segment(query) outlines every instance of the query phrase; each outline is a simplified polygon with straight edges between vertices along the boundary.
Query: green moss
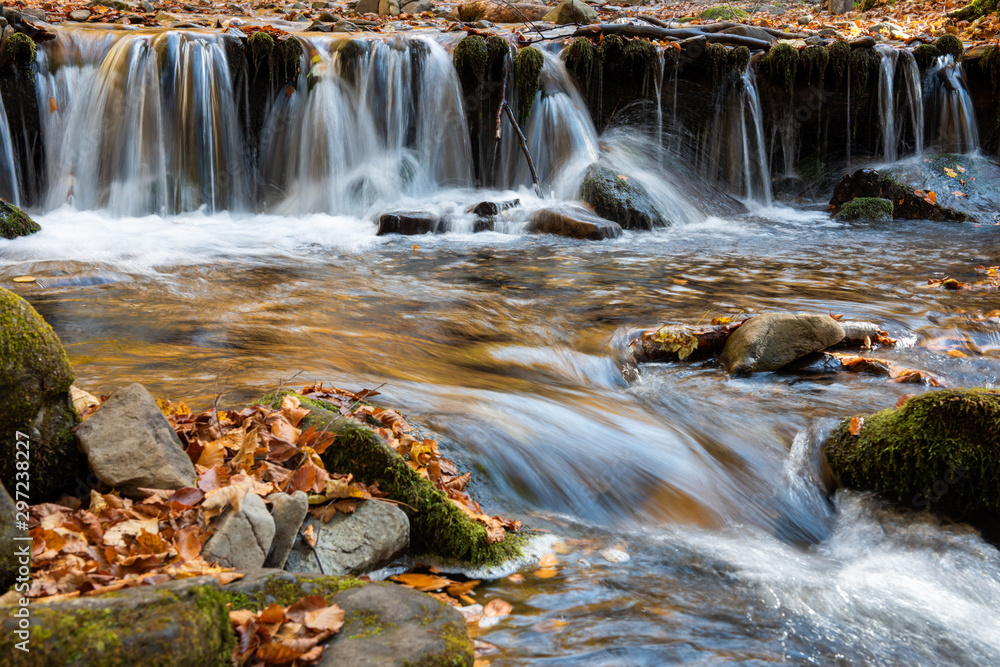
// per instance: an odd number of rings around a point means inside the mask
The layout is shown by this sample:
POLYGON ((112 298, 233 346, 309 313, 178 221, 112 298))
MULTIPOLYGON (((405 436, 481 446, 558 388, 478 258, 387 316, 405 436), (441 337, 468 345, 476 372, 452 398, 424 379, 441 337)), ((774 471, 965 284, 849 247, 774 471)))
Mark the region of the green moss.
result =
POLYGON ((301 43, 295 37, 275 42, 273 54, 275 56, 273 65, 275 69, 276 81, 279 85, 295 81, 300 73, 304 51, 301 43))
MULTIPOLYGON (((751 53, 748 47, 744 46, 738 46, 729 51, 727 61, 727 67, 729 71, 734 73, 738 76, 742 76, 747 70, 751 57, 751 53)), ((670 49, 675 53, 677 51, 670 49)))
POLYGON ((8 56, 18 67, 25 68, 29 67, 36 60, 36 46, 32 38, 25 34, 21 33, 14 33, 5 41, 5 48, 8 56))
POLYGON ((997 0, 972 0, 961 9, 949 15, 958 20, 973 21, 996 11, 997 5, 997 0))
POLYGON ((580 198, 593 207, 597 214, 607 219, 617 222, 625 229, 640 229, 649 230, 670 224, 663 213, 651 199, 645 189, 633 179, 603 167, 596 168, 592 167, 587 173, 581 187, 580 198))
POLYGON ((918 66, 921 70, 926 70, 934 61, 938 57, 942 55, 941 51, 935 45, 929 44, 922 44, 913 49, 913 54, 918 66))
POLYGON ((865 416, 859 435, 850 435, 850 419, 844 420, 825 442, 824 451, 828 463, 841 484, 849 488, 878 491, 890 499, 919 508, 941 509, 957 519, 1000 514, 1000 391, 980 389, 957 389, 931 392, 910 399, 901 407, 865 416))
POLYGON ((814 77, 818 85, 822 86, 830 58, 830 53, 825 47, 817 45, 807 47, 800 52, 800 64, 807 77, 807 81, 810 85, 813 83, 814 77))
POLYGON ((625 47, 625 42, 619 35, 603 35, 598 46, 597 51, 598 59, 602 65, 608 63, 617 61, 621 56, 625 47))
POLYGON ((955 36, 951 34, 944 34, 935 41, 935 45, 942 55, 951 55, 956 63, 960 61, 964 53, 964 47, 961 41, 955 36))
POLYGON ((721 5, 708 8, 699 15, 701 19, 721 21, 735 21, 748 18, 751 14, 741 9, 731 7, 727 5, 721 5))
POLYGON ((592 41, 587 38, 581 37, 574 40, 566 50, 565 57, 565 61, 568 69, 576 75, 578 80, 582 81, 586 81, 589 77, 596 59, 597 50, 592 41))
POLYGON ((782 81, 786 90, 790 90, 798 67, 799 55, 797 50, 788 43, 782 43, 772 47, 761 61, 760 66, 761 71, 774 81, 782 81))
POLYGON ((977 63, 985 77, 989 79, 991 85, 991 89, 995 92, 1000 88, 1000 48, 992 44, 986 46, 982 51, 977 63))
MULTIPOLYGON (((416 556, 436 557, 475 566, 499 565, 521 556, 528 537, 524 531, 519 534, 508 534, 503 542, 488 544, 485 526, 470 519, 440 491, 406 464, 404 459, 370 428, 331 411, 329 404, 298 396, 312 411, 304 420, 305 428, 315 426, 316 430, 336 434, 336 441, 322 455, 325 466, 331 472, 350 473, 366 484, 378 483, 380 489, 393 499, 406 504, 400 507, 409 515, 411 524, 411 552, 416 556)), ((276 407, 280 404, 280 395, 270 395, 261 401, 276 407)), ((281 396, 292 392, 284 391, 281 396)))
MULTIPOLYGON (((437 632, 437 636, 445 643, 445 650, 441 653, 427 655, 417 661, 405 661, 402 667, 470 667, 475 659, 474 648, 464 624, 455 621, 444 624, 437 632)), ((430 625, 440 617, 440 613, 422 620, 422 624, 430 625)))
POLYGON ((544 62, 544 55, 537 48, 529 46, 520 49, 514 59, 514 81, 517 92, 518 106, 518 118, 519 124, 524 125, 528 118, 540 85, 541 72, 544 62))
POLYGON ((713 85, 717 84, 721 76, 725 73, 728 57, 726 48, 723 44, 713 43, 706 47, 703 57, 706 59, 707 67, 711 73, 713 85))
POLYGON ((846 75, 850 56, 851 54, 851 49, 848 43, 844 41, 836 41, 827 48, 829 56, 829 63, 838 80, 846 75))
POLYGON ((485 40, 481 36, 475 35, 463 37, 454 49, 453 60, 455 67, 461 77, 470 77, 481 85, 485 74, 487 64, 488 50, 485 40))
POLYGON ((255 66, 259 66, 262 62, 270 56, 275 46, 275 42, 272 36, 265 32, 259 31, 251 35, 247 40, 247 44, 251 57, 251 61, 255 66))
POLYGON ((860 106, 870 95, 869 82, 877 80, 878 71, 881 66, 881 55, 873 48, 858 48, 851 51, 850 62, 851 96, 852 107, 852 117, 856 123, 860 116, 857 112, 860 106))
POLYGON ((361 610, 350 613, 345 620, 345 625, 361 625, 360 629, 345 637, 348 639, 365 639, 378 636, 391 629, 398 627, 396 623, 388 622, 384 622, 381 618, 379 614, 373 611, 359 611, 361 610))
POLYGON ((842 206, 840 211, 834 216, 838 219, 848 221, 860 220, 879 221, 887 221, 892 219, 894 207, 892 201, 879 198, 856 198, 842 206))
POLYGON ((332 601, 333 597, 342 591, 367 585, 368 583, 350 576, 319 576, 315 577, 301 577, 294 582, 278 578, 270 578, 261 589, 250 594, 227 592, 225 595, 233 610, 247 609, 259 611, 272 604, 278 604, 288 607, 304 597, 312 595, 320 595, 328 602, 332 601))
POLYGON ((18 208, 0 198, 0 237, 10 240, 35 233, 41 230, 40 226, 18 208))

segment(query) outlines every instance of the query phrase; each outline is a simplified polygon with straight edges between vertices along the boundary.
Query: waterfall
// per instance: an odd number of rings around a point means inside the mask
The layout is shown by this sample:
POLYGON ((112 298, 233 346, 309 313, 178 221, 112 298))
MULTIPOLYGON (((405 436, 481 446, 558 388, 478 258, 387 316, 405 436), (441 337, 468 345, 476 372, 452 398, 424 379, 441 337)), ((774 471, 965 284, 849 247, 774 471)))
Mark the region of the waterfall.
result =
POLYGON ((897 140, 895 120, 896 116, 894 86, 894 76, 896 64, 897 51, 891 47, 879 48, 880 58, 880 72, 878 86, 878 99, 879 113, 882 129, 882 157, 887 162, 895 162, 897 158, 897 140))
MULTIPOLYGON (((747 196, 769 204, 772 200, 771 177, 766 155, 764 141, 763 116, 759 95, 754 76, 753 69, 748 67, 743 76, 743 87, 746 111, 749 112, 752 124, 756 148, 756 160, 760 189, 755 191, 752 187, 752 181, 747 180, 747 196)), ((748 145, 748 134, 744 128, 743 138, 744 146, 748 145)))
POLYGON ((261 176, 270 199, 265 200, 285 213, 318 212, 363 215, 371 206, 409 196, 425 195, 445 186, 468 187, 472 182, 472 159, 469 135, 462 108, 460 85, 449 55, 441 46, 429 39, 358 40, 317 37, 305 40, 313 64, 310 71, 301 73, 297 88, 288 95, 279 95, 266 114, 261 140, 261 176))
POLYGON ((925 103, 928 110, 928 126, 930 131, 936 133, 930 138, 936 149, 947 152, 973 152, 979 148, 978 130, 971 97, 966 86, 961 64, 956 65, 951 55, 937 57, 933 65, 928 69, 924 84, 925 103))
POLYGON ((914 136, 914 153, 918 156, 922 155, 925 129, 924 122, 923 94, 919 67, 911 51, 902 51, 902 56, 904 61, 903 68, 904 83, 909 114, 914 136))
POLYGON ((16 206, 20 206, 20 199, 19 194, 20 190, 14 151, 7 119, 6 111, 3 104, 2 98, 0 98, 0 196, 16 206))
POLYGON ((37 83, 39 108, 49 112, 42 124, 48 167, 49 190, 46 205, 52 209, 70 200, 78 209, 104 209, 121 215, 190 211, 203 207, 209 211, 243 209, 249 204, 243 149, 225 48, 226 35, 174 31, 156 34, 101 35, 97 38, 99 59, 91 59, 74 44, 67 31, 58 31, 57 45, 41 60, 37 83))

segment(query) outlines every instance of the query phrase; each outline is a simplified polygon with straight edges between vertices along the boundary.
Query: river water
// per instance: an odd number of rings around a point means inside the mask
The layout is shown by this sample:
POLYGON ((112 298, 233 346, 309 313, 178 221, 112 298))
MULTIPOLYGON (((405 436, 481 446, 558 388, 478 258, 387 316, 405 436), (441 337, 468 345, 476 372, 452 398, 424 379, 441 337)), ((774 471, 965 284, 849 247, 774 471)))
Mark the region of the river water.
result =
MULTIPOLYGON (((598 243, 523 234, 524 211, 567 198, 550 188, 541 200, 520 180, 502 192, 435 186, 403 194, 395 203, 454 214, 483 199, 522 199, 497 232, 378 238, 373 220, 380 200, 362 211, 213 213, 208 203, 192 212, 131 215, 132 199, 121 210, 53 205, 35 215, 44 231, 14 242, 0 241, 0 282, 24 295, 53 326, 66 345, 79 385, 100 394, 139 380, 155 394, 204 408, 222 384, 232 405, 252 400, 302 372, 292 384, 318 380, 354 388, 381 386, 385 401, 442 435, 447 455, 475 473, 473 491, 487 509, 552 532, 560 562, 556 577, 540 578, 527 566, 523 584, 500 579, 476 590, 512 601, 515 614, 478 634, 499 649, 488 657, 494 665, 833 664, 1000 665, 1000 553, 970 529, 850 491, 828 496, 820 484, 819 444, 838 418, 889 407, 926 387, 822 369, 728 378, 713 361, 630 366, 624 344, 631 329, 767 311, 829 312, 880 323, 900 344, 877 354, 904 367, 931 372, 948 386, 997 386, 1000 369, 1000 302, 993 292, 928 289, 928 278, 975 279, 975 265, 1000 265, 995 226, 924 222, 838 223, 818 205, 749 204, 749 213, 712 216, 701 193, 677 187, 669 160, 654 170, 624 137, 602 136, 602 148, 585 132, 573 134, 569 155, 593 154, 633 169, 678 220, 671 228, 598 243), (11 285, 11 277, 36 275, 40 285, 11 285), (619 563, 606 549, 626 552, 631 559, 619 563)), ((575 102, 553 96, 543 115, 575 102)), ((560 172, 583 172, 574 161, 560 172)))

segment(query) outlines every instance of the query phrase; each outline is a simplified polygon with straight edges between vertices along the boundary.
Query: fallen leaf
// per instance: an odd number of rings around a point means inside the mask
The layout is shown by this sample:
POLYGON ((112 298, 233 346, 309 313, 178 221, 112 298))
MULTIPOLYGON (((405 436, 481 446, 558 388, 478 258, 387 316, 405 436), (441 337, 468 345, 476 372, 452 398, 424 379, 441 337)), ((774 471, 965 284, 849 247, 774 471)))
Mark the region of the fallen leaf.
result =
POLYGON ((443 589, 448 586, 455 585, 455 582, 447 578, 433 575, 417 573, 407 573, 390 577, 393 580, 420 591, 424 592, 443 589))
POLYGON ((856 416, 851 418, 849 428, 850 435, 857 436, 860 434, 864 421, 861 417, 856 416))
POLYGON ((500 598, 495 598, 485 605, 483 611, 484 616, 500 618, 507 616, 512 612, 513 608, 511 604, 500 598))

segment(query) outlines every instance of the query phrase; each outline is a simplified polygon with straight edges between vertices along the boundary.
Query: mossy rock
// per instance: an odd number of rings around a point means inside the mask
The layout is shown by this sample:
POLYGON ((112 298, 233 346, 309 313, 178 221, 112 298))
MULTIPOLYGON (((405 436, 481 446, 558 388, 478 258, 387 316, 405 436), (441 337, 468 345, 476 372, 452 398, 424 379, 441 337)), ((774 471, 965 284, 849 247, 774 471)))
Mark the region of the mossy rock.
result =
POLYGON ((625 175, 621 175, 610 169, 593 165, 587 172, 580 193, 581 199, 592 206, 597 214, 604 218, 618 223, 625 229, 651 230, 657 227, 669 226, 670 222, 651 199, 645 189, 637 182, 625 175))
POLYGON ((888 498, 918 509, 928 508, 940 510, 959 520, 1000 516, 1000 391, 983 389, 956 389, 930 392, 907 400, 901 407, 865 416, 858 435, 850 434, 851 419, 845 419, 828 438, 824 446, 825 457, 839 483, 848 488, 876 491, 888 498))
POLYGON ((996 11, 997 7, 997 0, 973 0, 960 9, 950 13, 950 17, 958 20, 973 21, 996 11))
POLYGON ((307 596, 321 596, 330 604, 336 595, 348 589, 366 586, 368 582, 349 576, 329 576, 316 573, 294 573, 276 569, 262 569, 248 572, 245 577, 226 585, 225 590, 226 599, 233 610, 248 609, 257 613, 271 604, 277 604, 287 607, 307 596))
POLYGON ((744 46, 737 46, 729 51, 727 58, 727 69, 737 76, 741 76, 746 72, 750 62, 751 57, 751 53, 748 47, 744 46))
POLYGON ((234 637, 229 622, 225 596, 216 581, 208 576, 171 582, 160 586, 132 588, 106 595, 31 605, 30 652, 19 651, 15 646, 21 639, 16 633, 18 619, 11 614, 16 610, 14 606, 0 607, 0 662, 27 667, 50 667, 54 665, 85 665, 107 667, 172 667, 180 665, 230 666, 234 637))
POLYGON ((18 208, 0 198, 0 237, 10 240, 23 236, 27 236, 41 230, 40 226, 22 211, 18 208))
POLYGON ((960 61, 964 53, 964 47, 961 41, 956 36, 949 34, 944 34, 935 41, 935 45, 942 55, 951 55, 956 63, 960 61))
POLYGON ((790 90, 798 68, 799 54, 797 50, 789 44, 781 43, 772 47, 760 62, 760 70, 773 81, 782 83, 786 90, 790 90))
POLYGON ((86 458, 79 451, 72 429, 79 421, 68 392, 74 376, 60 341, 52 329, 24 299, 0 287, 0 481, 16 500, 18 463, 16 455, 19 432, 28 436, 30 455, 30 499, 34 503, 55 499, 74 488, 74 481, 87 474, 86 458))
MULTIPOLYGON (((303 421, 303 428, 315 427, 317 431, 336 435, 336 441, 321 455, 327 471, 353 474, 355 478, 367 484, 378 483, 380 489, 392 499, 402 503, 400 507, 410 517, 410 548, 413 555, 440 559, 471 567, 496 566, 521 557, 528 537, 525 529, 518 534, 508 533, 504 542, 488 544, 485 526, 469 518, 429 481, 423 479, 370 427, 331 411, 331 405, 295 394, 311 412, 303 421)), ((278 407, 283 396, 294 392, 284 391, 261 398, 260 404, 278 407)))
POLYGON ((618 35, 603 35, 597 49, 598 60, 603 64, 612 63, 617 62, 622 55, 625 47, 625 40, 618 35))
POLYGON ((913 52, 914 58, 918 66, 921 70, 925 70, 932 65, 935 59, 943 54, 934 44, 922 44, 914 48, 913 52))
POLYGON ((23 33, 15 33, 9 36, 4 44, 6 54, 18 68, 28 68, 31 64, 35 62, 37 50, 35 42, 27 35, 23 33))
POLYGON ((835 214, 839 213, 843 207, 853 200, 860 198, 876 198, 890 200, 893 205, 893 218, 900 219, 967 222, 971 218, 967 213, 927 201, 924 197, 915 194, 914 189, 902 183, 893 174, 868 168, 864 168, 844 176, 835 188, 830 204, 835 214))
POLYGON ((477 85, 481 85, 485 74, 489 51, 486 42, 481 36, 475 35, 463 37, 456 46, 453 53, 453 63, 464 85, 465 81, 473 82, 477 85))
POLYGON ((800 67, 805 72, 808 84, 812 84, 815 78, 817 85, 822 85, 824 81, 830 58, 829 50, 822 46, 814 45, 807 47, 800 52, 800 67))
POLYGON ((847 70, 851 53, 850 45, 845 41, 836 41, 827 48, 829 56, 829 64, 838 79, 842 78, 847 74, 847 70))
POLYGON ((568 69, 576 76, 579 81, 587 81, 592 73, 597 56, 597 49, 591 40, 583 37, 579 37, 574 40, 566 50, 565 55, 565 62, 568 69))
POLYGON ((250 61, 258 68, 263 62, 269 58, 275 46, 275 40, 271 35, 262 31, 251 34, 247 41, 247 47, 250 57, 250 61))
POLYGON ((855 48, 850 55, 850 70, 852 103, 856 109, 864 97, 873 95, 871 87, 878 79, 879 71, 881 67, 881 55, 875 48, 855 48))
POLYGON ((514 81, 517 92, 518 106, 518 123, 523 126, 529 117, 534 101, 540 86, 542 68, 544 64, 544 55, 537 48, 529 46, 519 50, 514 59, 514 81))
POLYGON ((708 7, 700 14, 700 18, 705 20, 726 21, 736 21, 748 18, 750 14, 744 10, 726 5, 708 7))
POLYGON ((858 197, 844 204, 835 216, 838 220, 849 221, 861 220, 874 221, 889 221, 893 219, 893 213, 894 209, 893 202, 887 199, 858 197))
POLYGON ((717 43, 712 43, 707 46, 703 55, 708 70, 711 74, 713 85, 717 84, 725 71, 727 67, 728 55, 725 45, 717 43))

